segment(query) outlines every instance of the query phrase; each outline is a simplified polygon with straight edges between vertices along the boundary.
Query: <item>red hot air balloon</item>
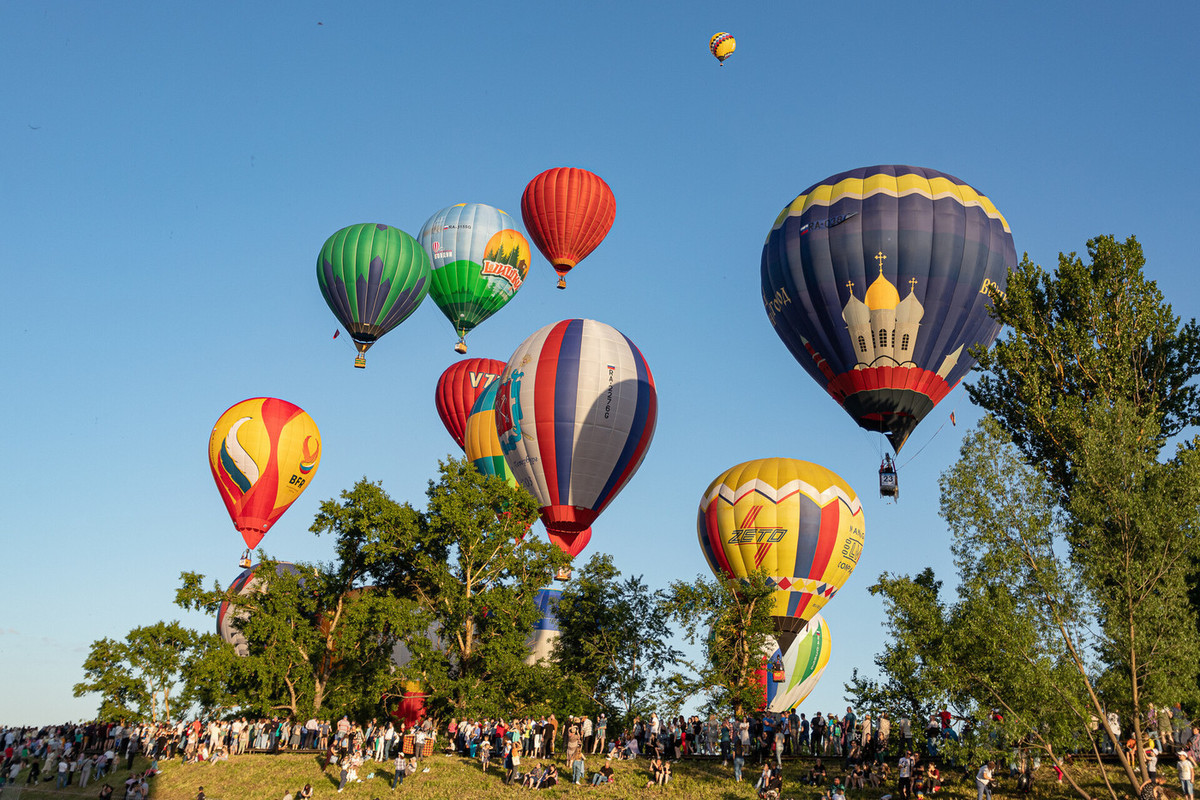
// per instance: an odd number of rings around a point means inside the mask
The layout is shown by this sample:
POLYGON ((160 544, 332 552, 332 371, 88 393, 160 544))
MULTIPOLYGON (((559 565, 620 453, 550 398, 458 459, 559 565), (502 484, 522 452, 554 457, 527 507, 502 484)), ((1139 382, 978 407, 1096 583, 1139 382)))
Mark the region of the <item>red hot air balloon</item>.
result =
POLYGON ((441 421, 460 448, 465 448, 466 421, 477 398, 503 371, 506 362, 485 358, 473 358, 454 363, 441 374, 435 390, 435 404, 441 421))
POLYGON ((566 167, 548 169, 537 176, 527 185, 521 200, 522 219, 531 238, 559 275, 558 288, 565 288, 565 275, 600 244, 611 228, 615 217, 615 198, 609 186, 598 176, 586 170, 566 167))

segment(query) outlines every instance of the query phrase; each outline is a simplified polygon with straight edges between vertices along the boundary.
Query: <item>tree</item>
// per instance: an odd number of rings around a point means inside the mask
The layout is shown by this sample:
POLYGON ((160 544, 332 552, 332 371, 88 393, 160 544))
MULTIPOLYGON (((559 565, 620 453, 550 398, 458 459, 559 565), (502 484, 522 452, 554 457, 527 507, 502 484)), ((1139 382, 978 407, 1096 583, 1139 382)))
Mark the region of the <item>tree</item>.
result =
POLYGON ((537 516, 537 503, 527 492, 493 476, 483 476, 463 458, 439 463, 440 480, 430 481, 424 513, 390 500, 380 487, 364 480, 342 495, 342 502, 323 502, 311 531, 336 536, 341 572, 363 575, 383 592, 413 604, 408 618, 420 621, 399 638, 411 654, 411 661, 395 673, 394 682, 420 680, 434 716, 498 716, 543 709, 550 692, 544 667, 526 665, 527 640, 539 615, 534 596, 570 558, 560 550, 528 533, 537 516))
POLYGON ((940 597, 942 582, 937 580, 931 568, 926 568, 914 578, 893 578, 885 574, 871 590, 872 594, 883 595, 887 604, 886 624, 892 635, 883 652, 874 658, 880 679, 867 678, 855 668, 845 690, 858 707, 888 711, 896 720, 907 714, 916 723, 951 704, 951 696, 943 680, 944 659, 930 659, 930 652, 940 653, 947 637, 945 610, 940 597))
POLYGON ((594 711, 604 709, 616 719, 646 710, 655 677, 683 655, 667 643, 673 634, 661 607, 665 599, 663 593, 651 591, 640 576, 622 580, 609 555, 595 554, 564 589, 556 609, 560 634, 552 656, 563 678, 594 711))
POLYGON ((233 593, 215 584, 208 591, 202 587, 203 576, 185 572, 176 603, 215 615, 221 603, 228 603, 234 627, 245 637, 249 656, 238 659, 228 645, 206 649, 189 662, 188 674, 197 682, 196 690, 206 703, 223 707, 236 706, 248 713, 304 718, 321 711, 334 715, 371 716, 377 713, 380 699, 393 686, 392 654, 395 642, 418 624, 411 613, 412 603, 361 584, 362 572, 301 564, 299 573, 277 569, 277 564, 261 554, 256 574, 266 576, 244 594, 233 593))
POLYGON ((708 710, 740 717, 763 706, 764 694, 755 672, 764 668, 769 637, 774 633, 774 623, 771 616, 774 587, 766 582, 766 574, 758 570, 745 579, 712 579, 699 576, 692 582, 675 581, 670 585, 664 611, 681 626, 687 641, 694 645, 702 642, 705 658, 699 663, 683 661, 684 670, 674 672, 665 683, 664 690, 676 706, 686 699, 706 697, 708 710))
POLYGON ((79 697, 96 691, 102 696, 97 718, 108 721, 124 719, 157 721, 172 719, 172 710, 178 713, 187 709, 191 702, 186 690, 177 696, 172 693, 180 683, 188 655, 201 639, 200 635, 176 622, 160 622, 132 629, 123 642, 106 638, 93 642, 83 665, 86 679, 74 686, 74 696, 79 697))
POLYGON ((1088 241, 1089 264, 1074 254, 1060 256, 1058 270, 1052 276, 1026 259, 1010 274, 1005 294, 993 292, 994 315, 1011 329, 990 353, 977 353, 984 376, 968 392, 973 400, 993 415, 1028 461, 1037 467, 1058 497, 1071 564, 1097 604, 1104 688, 1107 699, 1133 720, 1134 734, 1141 741, 1145 701, 1196 695, 1197 661, 1196 636, 1179 636, 1179 630, 1196 631, 1196 605, 1188 591, 1197 571, 1196 513, 1200 476, 1196 437, 1179 444, 1171 457, 1163 455, 1167 443, 1200 420, 1200 393, 1194 381, 1200 372, 1200 328, 1193 319, 1181 325, 1154 282, 1144 277, 1144 256, 1137 241, 1101 237, 1088 241))
POLYGON ((1065 500, 1073 493, 1083 436, 1093 421, 1108 414, 1118 401, 1123 401, 1131 418, 1157 421, 1153 431, 1137 432, 1145 448, 1155 450, 1200 419, 1200 391, 1194 381, 1200 373, 1200 328, 1194 319, 1181 325, 1157 287, 1143 272, 1145 261, 1140 244, 1132 236, 1121 244, 1109 235, 1088 241, 1089 264, 1073 253, 1059 256, 1058 270, 1052 275, 1026 257, 1009 275, 1005 292, 992 292, 994 317, 1010 329, 990 351, 973 352, 983 373, 976 384, 965 387, 972 401, 994 416, 1028 460, 1042 471, 1065 500))

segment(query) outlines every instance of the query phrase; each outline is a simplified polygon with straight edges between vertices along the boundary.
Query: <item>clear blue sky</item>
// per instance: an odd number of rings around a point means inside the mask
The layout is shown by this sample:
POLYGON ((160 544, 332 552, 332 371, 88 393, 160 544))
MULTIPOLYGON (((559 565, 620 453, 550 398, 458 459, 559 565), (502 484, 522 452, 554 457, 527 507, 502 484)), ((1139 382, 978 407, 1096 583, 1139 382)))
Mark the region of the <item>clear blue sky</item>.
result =
POLYGON ((1140 237, 1152 275, 1184 318, 1198 313, 1194 269, 1197 168, 1197 4, 788 2, 351 4, 4 3, 0 8, 4 101, 0 110, 0 223, 6 310, 0 319, 4 433, 0 654, 0 722, 32 723, 91 717, 98 702, 70 696, 90 642, 166 618, 210 629, 213 621, 172 605, 180 571, 193 569, 227 584, 242 546, 210 479, 205 448, 213 422, 231 403, 256 395, 281 396, 307 409, 324 433, 323 461, 313 484, 263 541, 276 559, 328 560, 332 544, 306 532, 318 504, 366 476, 420 506, 438 459, 457 449, 436 418, 432 391, 457 339, 431 300, 371 351, 366 371, 352 368, 352 347, 321 299, 313 267, 323 241, 352 222, 386 222, 415 234, 430 213, 456 202, 487 202, 517 214, 525 182, 549 166, 581 166, 602 175, 617 195, 617 220, 607 240, 571 275, 564 293, 540 256, 518 297, 470 336, 471 355, 505 359, 530 332, 559 319, 590 316, 619 328, 639 345, 656 377, 661 411, 657 434, 640 472, 598 521, 591 545, 655 586, 708 572, 696 542, 695 509, 705 486, 729 465, 774 454, 818 461, 844 476, 864 499, 868 540, 856 574, 827 609, 834 657, 807 710, 843 708, 843 684, 855 666, 869 669, 883 642, 881 604, 865 590, 883 570, 949 572, 948 533, 937 515, 937 482, 976 416, 960 387, 916 430, 903 452, 899 505, 876 497, 881 438, 861 432, 792 359, 769 325, 759 297, 760 246, 780 209, 811 183, 855 166, 904 162, 955 174, 989 196, 1009 220, 1018 250, 1047 266, 1098 233, 1140 237), (709 36, 724 29, 737 36, 738 52, 720 68, 706 50, 709 36))

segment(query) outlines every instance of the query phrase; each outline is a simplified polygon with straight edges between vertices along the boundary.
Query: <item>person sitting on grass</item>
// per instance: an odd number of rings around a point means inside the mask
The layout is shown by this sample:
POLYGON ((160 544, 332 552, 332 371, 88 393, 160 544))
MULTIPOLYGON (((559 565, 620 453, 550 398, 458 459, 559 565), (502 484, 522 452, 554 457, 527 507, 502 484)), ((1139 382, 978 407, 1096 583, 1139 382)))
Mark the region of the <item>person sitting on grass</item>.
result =
POLYGON ((558 782, 558 772, 557 768, 554 764, 550 764, 547 768, 538 787, 543 789, 555 786, 558 782))
POLYGON ((824 784, 827 776, 826 770, 822 762, 821 758, 817 758, 814 764, 810 769, 807 779, 807 784, 813 786, 820 786, 824 784))
POLYGON ((524 777, 521 783, 523 787, 531 789, 537 789, 544 773, 544 765, 538 764, 533 767, 524 777))
POLYGON ((592 786, 596 786, 602 783, 609 783, 613 782, 614 769, 611 765, 611 757, 606 759, 605 763, 598 772, 593 774, 592 786))
POLYGON ((661 782, 660 777, 664 769, 663 761, 656 751, 650 763, 650 778, 645 785, 646 789, 661 782))

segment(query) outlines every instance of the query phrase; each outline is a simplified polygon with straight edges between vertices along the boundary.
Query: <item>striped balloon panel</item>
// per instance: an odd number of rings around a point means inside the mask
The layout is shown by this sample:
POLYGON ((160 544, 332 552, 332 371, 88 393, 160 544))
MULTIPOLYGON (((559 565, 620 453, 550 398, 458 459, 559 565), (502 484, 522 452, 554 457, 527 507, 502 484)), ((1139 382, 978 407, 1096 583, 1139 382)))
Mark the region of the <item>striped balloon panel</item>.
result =
POLYGON ((831 654, 831 638, 828 624, 822 615, 817 614, 804 627, 784 652, 773 639, 768 639, 767 669, 763 673, 765 688, 765 710, 778 713, 785 713, 799 706, 816 686, 829 662, 831 654), (778 682, 773 666, 782 666, 783 680, 778 682))
POLYGON ((638 469, 652 440, 657 417, 657 400, 653 378, 642 354, 630 340, 614 328, 593 320, 573 319, 546 326, 521 343, 506 365, 497 396, 497 431, 508 464, 518 482, 538 499, 548 529, 583 530, 612 500, 638 469))
MULTIPOLYGON (((465 432, 464 445, 466 456, 481 474, 502 477, 512 486, 516 486, 517 482, 505 459, 496 428, 495 402, 500 381, 491 381, 480 394, 468 415, 465 432)), ((504 364, 500 363, 499 371, 503 371, 504 364)))
POLYGON ((698 541, 710 567, 717 576, 744 579, 757 570, 764 570, 776 590, 773 595, 773 612, 778 631, 796 633, 838 592, 855 568, 863 545, 865 528, 861 503, 849 485, 833 472, 817 464, 790 458, 767 458, 740 464, 726 471, 709 485, 701 499, 697 520, 698 541))
POLYGON ((607 235, 615 219, 615 198, 608 184, 595 174, 583 169, 562 167, 547 170, 537 176, 527 185, 521 200, 521 211, 526 230, 540 251, 561 276, 594 250, 607 235))
POLYGON ((543 589, 537 592, 535 601, 541 614, 526 645, 530 650, 525 660, 528 665, 551 657, 554 641, 559 637, 559 626, 556 614, 557 605, 562 594, 561 590, 543 589))
POLYGON ((988 314, 989 290, 1004 290, 1008 268, 1016 265, 1015 247, 1007 222, 989 199, 956 177, 928 169, 905 166, 879 166, 843 172, 807 189, 782 211, 764 243, 761 265, 762 296, 769 320, 795 358, 863 428, 887 433, 897 451, 913 428, 974 366, 969 348, 991 345, 1000 327, 988 314))
POLYGON ((325 242, 317 261, 318 282, 328 306, 356 342, 373 342, 405 320, 420 304, 429 291, 430 264, 424 251, 412 236, 394 227, 368 223, 349 226, 335 233, 325 242))

